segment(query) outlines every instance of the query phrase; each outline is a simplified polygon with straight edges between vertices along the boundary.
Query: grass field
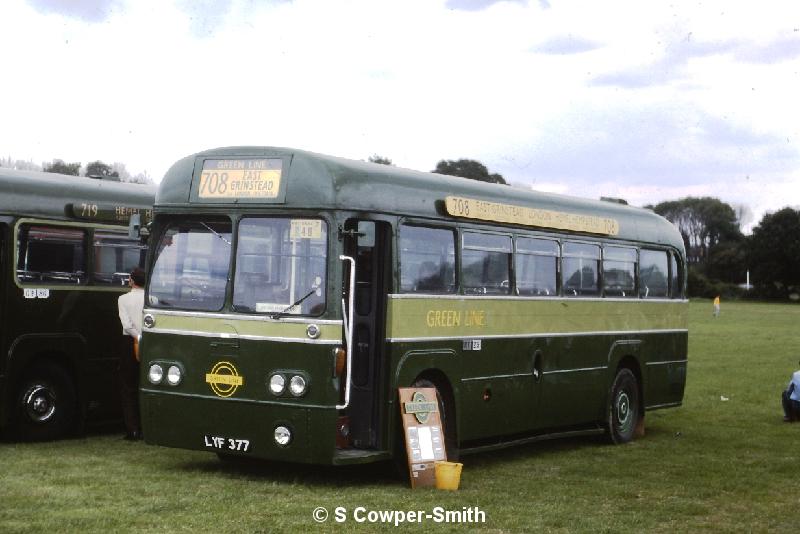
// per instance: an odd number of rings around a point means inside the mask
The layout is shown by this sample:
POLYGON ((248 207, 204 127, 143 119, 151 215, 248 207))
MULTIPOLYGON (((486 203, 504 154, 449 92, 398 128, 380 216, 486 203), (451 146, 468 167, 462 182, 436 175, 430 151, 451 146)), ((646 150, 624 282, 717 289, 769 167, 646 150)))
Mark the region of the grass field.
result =
POLYGON ((0 443, 0 532, 47 532, 164 531, 208 532, 337 531, 398 531, 393 525, 358 523, 351 518, 354 507, 370 510, 431 510, 438 505, 451 511, 476 506, 485 513, 485 524, 407 524, 399 530, 427 531, 676 532, 716 531, 797 532, 800 497, 796 484, 800 453, 800 424, 783 424, 779 395, 800 360, 800 306, 722 302, 722 316, 713 319, 709 300, 691 303, 688 385, 683 408, 648 413, 646 437, 624 446, 610 446, 597 439, 561 440, 465 458, 460 491, 410 490, 380 466, 341 469, 283 465, 234 466, 221 463, 213 454, 157 448, 121 440, 119 434, 102 434, 53 443, 33 444, 0 443), (332 514, 326 523, 316 524, 311 512, 320 505, 332 514), (347 522, 338 525, 332 516, 337 506, 348 509, 347 522))

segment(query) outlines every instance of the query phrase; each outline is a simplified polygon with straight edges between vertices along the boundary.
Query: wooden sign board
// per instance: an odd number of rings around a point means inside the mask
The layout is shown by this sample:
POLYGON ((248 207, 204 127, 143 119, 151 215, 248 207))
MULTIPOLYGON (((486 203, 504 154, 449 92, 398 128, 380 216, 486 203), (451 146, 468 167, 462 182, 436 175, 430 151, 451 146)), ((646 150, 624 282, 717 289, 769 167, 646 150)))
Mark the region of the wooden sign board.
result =
POLYGON ((437 392, 436 388, 399 388, 399 403, 405 441, 410 479, 412 488, 435 486, 435 472, 434 467, 436 461, 447 461, 443 427, 439 413, 437 392))

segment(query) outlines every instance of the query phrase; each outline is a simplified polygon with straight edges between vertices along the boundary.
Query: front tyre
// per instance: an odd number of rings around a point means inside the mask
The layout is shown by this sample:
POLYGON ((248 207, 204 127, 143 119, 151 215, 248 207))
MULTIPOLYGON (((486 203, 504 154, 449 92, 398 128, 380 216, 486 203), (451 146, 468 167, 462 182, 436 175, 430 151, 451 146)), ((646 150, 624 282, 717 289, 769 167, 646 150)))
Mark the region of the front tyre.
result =
POLYGON ((452 405, 451 399, 444 397, 442 388, 432 381, 426 378, 418 378, 411 387, 418 388, 433 388, 437 390, 438 407, 440 415, 440 420, 443 428, 445 443, 445 448, 447 460, 454 462, 458 461, 460 456, 457 439, 454 412, 452 405))
POLYGON ((623 368, 618 371, 610 390, 607 426, 608 437, 613 444, 622 444, 631 441, 634 437, 639 420, 641 416, 640 409, 639 388, 638 381, 635 375, 630 369, 623 368))
POLYGON ((75 387, 69 374, 60 366, 49 362, 37 364, 26 372, 15 397, 14 427, 16 436, 23 441, 44 441, 64 437, 74 425, 77 412, 77 401, 75 387))

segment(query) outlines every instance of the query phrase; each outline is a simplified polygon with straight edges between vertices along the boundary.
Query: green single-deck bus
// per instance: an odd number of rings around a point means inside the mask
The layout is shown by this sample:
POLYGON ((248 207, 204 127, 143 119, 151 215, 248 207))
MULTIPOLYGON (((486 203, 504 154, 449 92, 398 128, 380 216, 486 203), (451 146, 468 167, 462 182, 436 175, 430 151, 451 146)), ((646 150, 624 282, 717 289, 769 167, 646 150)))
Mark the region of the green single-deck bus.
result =
POLYGON ((604 201, 593 201, 279 148, 240 147, 210 150, 181 159, 166 173, 157 194, 150 240, 142 351, 141 404, 146 443, 291 462, 343 464, 386 460, 402 453, 397 388, 415 385, 438 388, 448 456, 557 436, 606 432, 615 443, 631 440, 646 411, 681 405, 687 368, 687 312, 684 245, 676 227, 650 211, 604 201))
POLYGON ((127 288, 128 274, 133 267, 144 265, 146 250, 128 228, 132 213, 146 221, 155 197, 155 187, 98 179, 0 168, 0 428, 4 435, 20 439, 53 439, 80 430, 86 421, 109 421, 120 418, 121 406, 116 364, 126 346, 117 310, 117 299, 127 288))

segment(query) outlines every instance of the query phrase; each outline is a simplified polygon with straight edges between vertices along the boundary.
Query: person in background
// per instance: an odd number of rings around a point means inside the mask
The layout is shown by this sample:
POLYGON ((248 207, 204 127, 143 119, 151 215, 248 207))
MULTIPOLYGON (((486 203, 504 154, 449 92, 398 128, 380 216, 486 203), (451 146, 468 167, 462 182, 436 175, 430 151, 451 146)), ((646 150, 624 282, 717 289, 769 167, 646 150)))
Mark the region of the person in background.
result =
POLYGON ((782 394, 782 404, 784 412, 784 422, 794 422, 800 419, 800 370, 794 372, 790 381, 787 387, 782 394))
POLYGON ((142 314, 144 302, 144 296, 145 272, 140 268, 136 267, 131 271, 129 282, 131 289, 128 293, 121 295, 118 300, 118 309, 123 333, 132 340, 125 344, 126 349, 120 356, 119 368, 123 415, 126 432, 125 440, 137 440, 142 438, 140 423, 138 397, 139 359, 138 343, 142 329, 142 314))
POLYGON ((720 296, 718 295, 714 298, 713 305, 713 313, 714 317, 718 317, 720 314, 720 296))

